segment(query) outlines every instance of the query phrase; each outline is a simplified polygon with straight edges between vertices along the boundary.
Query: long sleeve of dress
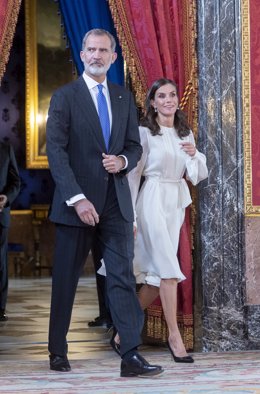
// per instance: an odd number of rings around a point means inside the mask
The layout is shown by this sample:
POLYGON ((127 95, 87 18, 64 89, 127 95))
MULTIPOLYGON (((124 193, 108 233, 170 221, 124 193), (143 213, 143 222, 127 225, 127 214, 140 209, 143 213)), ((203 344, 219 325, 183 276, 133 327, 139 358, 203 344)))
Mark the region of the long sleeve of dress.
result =
MULTIPOLYGON (((207 178, 208 176, 208 169, 206 163, 206 156, 197 150, 195 155, 193 157, 189 157, 187 160, 186 165, 186 178, 194 185, 196 185, 201 181, 207 178)), ((188 138, 189 138, 189 142, 190 142, 195 145, 194 137, 192 132, 191 132, 188 138)))
POLYGON ((127 176, 128 178, 132 201, 134 211, 135 223, 136 221, 136 208, 135 210, 137 198, 140 186, 140 183, 143 172, 147 158, 148 154, 149 148, 148 144, 147 129, 143 128, 144 127, 139 127, 140 135, 140 140, 143 150, 143 152, 141 158, 136 167, 132 170, 131 170, 127 176))

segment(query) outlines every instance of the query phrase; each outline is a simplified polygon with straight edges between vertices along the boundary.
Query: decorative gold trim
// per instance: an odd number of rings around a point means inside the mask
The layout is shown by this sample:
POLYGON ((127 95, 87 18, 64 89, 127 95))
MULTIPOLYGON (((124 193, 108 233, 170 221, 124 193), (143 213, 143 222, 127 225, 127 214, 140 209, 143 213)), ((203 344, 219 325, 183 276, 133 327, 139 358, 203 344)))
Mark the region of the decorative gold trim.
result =
MULTIPOLYGON (((185 79, 186 85, 184 93, 180 103, 180 108, 186 110, 189 121, 192 126, 193 131, 196 137, 197 131, 197 60, 195 44, 196 32, 196 5, 195 0, 185 1, 183 9, 183 20, 185 43, 184 63, 185 67, 185 79)), ((136 96, 137 104, 142 108, 144 108, 145 99, 148 86, 146 77, 130 30, 123 2, 123 0, 108 0, 110 9, 117 32, 124 58, 132 79, 133 89, 136 96)))
POLYGON ((2 41, 0 41, 0 84, 1 86, 1 81, 5 71, 7 62, 8 62, 14 34, 17 22, 19 12, 21 4, 21 0, 9 0, 7 5, 6 16, 4 25, 2 29, 3 33, 2 37, 2 41))
POLYGON ((242 0, 242 75, 242 88, 243 110, 243 134, 244 156, 244 194, 245 216, 260 216, 260 206, 253 205, 252 196, 252 157, 251 134, 251 86, 250 82, 251 78, 250 71, 250 5, 249 0, 242 0))
POLYGON ((39 168, 41 169, 48 168, 48 163, 47 156, 43 155, 39 155, 39 139, 37 119, 38 107, 38 76, 37 45, 36 14, 36 0, 25 0, 25 26, 26 48, 26 168, 39 168))
MULTIPOLYGON (((145 320, 143 332, 143 339, 144 343, 166 343, 168 339, 169 333, 167 325, 163 311, 161 306, 152 304, 145 312, 145 320)), ((185 315, 177 313, 177 318, 178 326, 185 345, 186 350, 193 350, 194 345, 193 336, 193 315, 189 314, 185 315)))
POLYGON ((31 210, 11 210, 10 212, 12 216, 17 215, 32 215, 33 213, 33 211, 31 210))
MULTIPOLYGON (((183 2, 183 29, 184 51, 184 68, 186 88, 185 88, 183 96, 180 103, 180 108, 186 112, 190 125, 196 140, 198 133, 198 90, 197 67, 197 54, 195 45, 197 34, 197 25, 196 18, 197 12, 195 0, 192 0, 183 2)), ((196 218, 197 211, 196 213, 197 190, 195 187, 191 186, 192 203, 190 209, 190 224, 191 244, 191 248, 194 249, 194 238, 196 218)))
POLYGON ((137 103, 141 108, 144 108, 145 99, 148 86, 145 74, 139 58, 131 32, 128 25, 127 17, 124 6, 123 1, 117 0, 108 0, 110 9, 117 32, 117 34, 122 50, 125 61, 130 73, 137 103))
POLYGON ((197 16, 196 1, 194 0, 183 2, 183 25, 184 47, 184 65, 185 81, 186 85, 183 96, 180 103, 180 108, 185 110, 187 114, 189 122, 192 128, 193 133, 197 138, 197 122, 198 124, 197 103, 198 86, 197 77, 197 56, 195 44, 197 35, 196 14, 197 16))

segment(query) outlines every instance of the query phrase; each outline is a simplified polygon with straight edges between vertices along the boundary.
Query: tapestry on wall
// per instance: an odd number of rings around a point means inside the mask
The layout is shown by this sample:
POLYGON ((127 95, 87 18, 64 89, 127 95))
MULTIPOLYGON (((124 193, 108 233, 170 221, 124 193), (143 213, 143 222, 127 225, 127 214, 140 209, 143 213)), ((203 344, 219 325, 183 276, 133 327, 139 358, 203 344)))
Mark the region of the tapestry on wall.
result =
POLYGON ((21 3, 21 0, 1 0, 0 5, 0 85, 1 81, 3 75, 5 71, 6 65, 8 61, 13 38, 16 26, 18 16, 21 3))

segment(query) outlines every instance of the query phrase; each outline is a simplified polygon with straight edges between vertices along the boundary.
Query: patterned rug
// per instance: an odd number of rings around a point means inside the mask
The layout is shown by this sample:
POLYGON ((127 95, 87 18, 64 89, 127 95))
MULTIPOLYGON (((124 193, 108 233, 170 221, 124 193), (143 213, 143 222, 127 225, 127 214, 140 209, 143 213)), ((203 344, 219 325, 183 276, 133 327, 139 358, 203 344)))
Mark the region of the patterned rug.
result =
POLYGON ((105 357, 95 359, 71 360, 72 371, 68 373, 58 373, 49 370, 48 361, 32 361, 28 360, 20 361, 11 360, 7 361, 0 360, 0 393, 12 394, 20 393, 35 394, 33 393, 50 394, 58 393, 63 394, 90 394, 95 393, 104 394, 112 394, 116 393, 127 394, 153 393, 162 394, 168 393, 189 394, 209 393, 228 394, 232 393, 241 394, 251 394, 260 393, 260 351, 221 353, 206 353, 194 354, 195 364, 178 364, 171 360, 169 353, 163 350, 155 352, 150 350, 141 352, 152 363, 158 363, 164 367, 165 372, 156 378, 119 378, 120 359, 109 351, 105 357))

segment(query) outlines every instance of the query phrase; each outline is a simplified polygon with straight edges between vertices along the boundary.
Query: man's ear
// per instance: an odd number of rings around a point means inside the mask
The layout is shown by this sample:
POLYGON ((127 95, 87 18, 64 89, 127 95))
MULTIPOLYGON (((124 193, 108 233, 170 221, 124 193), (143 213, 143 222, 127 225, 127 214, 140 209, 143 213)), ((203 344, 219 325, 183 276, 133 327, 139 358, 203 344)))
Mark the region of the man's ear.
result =
POLYGON ((117 54, 115 51, 112 55, 112 59, 111 63, 113 64, 117 58, 117 54))
POLYGON ((84 61, 84 52, 82 51, 80 51, 80 55, 81 61, 84 61))

